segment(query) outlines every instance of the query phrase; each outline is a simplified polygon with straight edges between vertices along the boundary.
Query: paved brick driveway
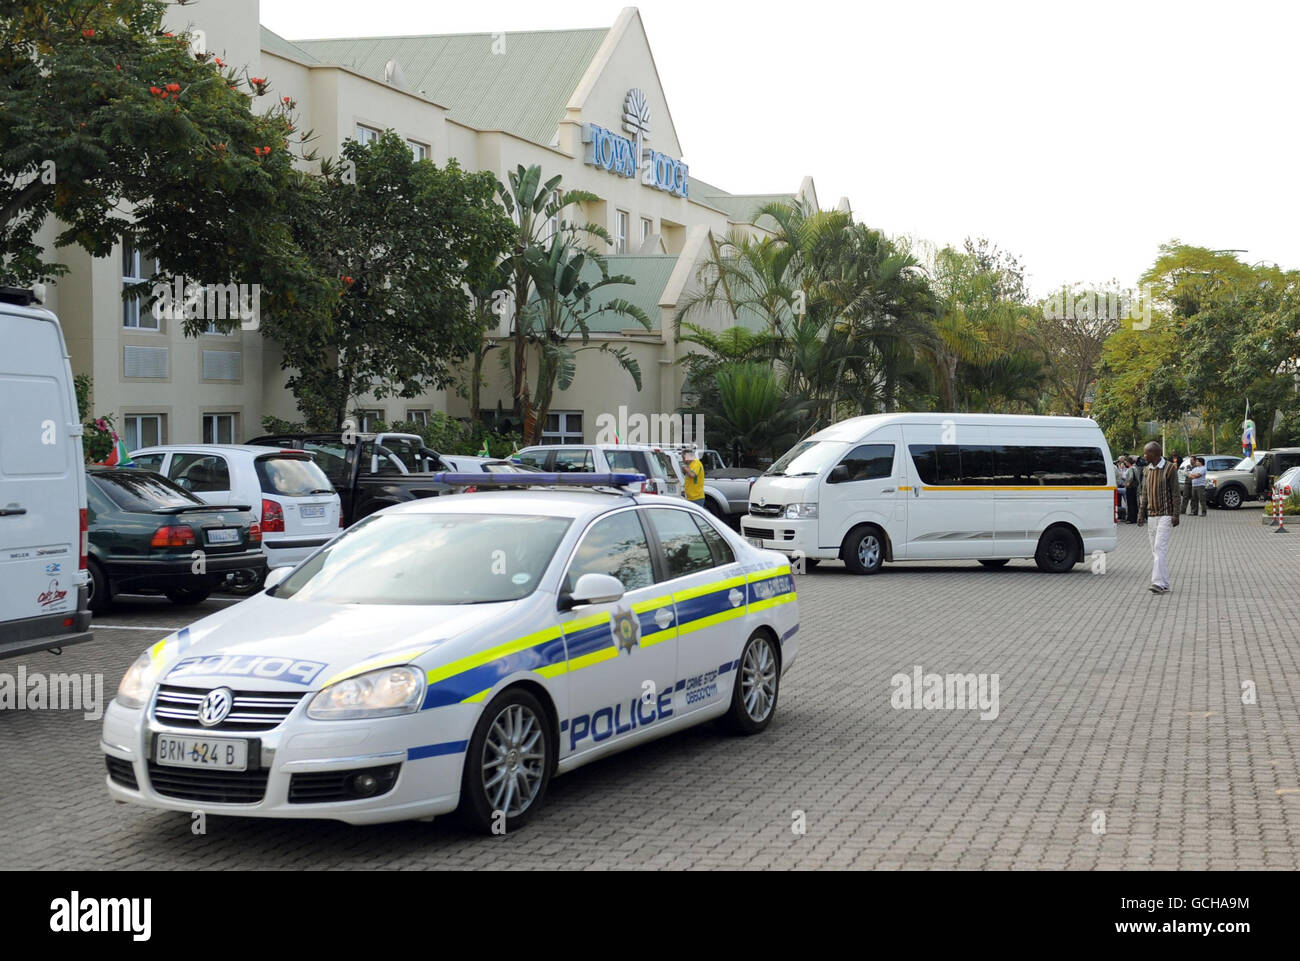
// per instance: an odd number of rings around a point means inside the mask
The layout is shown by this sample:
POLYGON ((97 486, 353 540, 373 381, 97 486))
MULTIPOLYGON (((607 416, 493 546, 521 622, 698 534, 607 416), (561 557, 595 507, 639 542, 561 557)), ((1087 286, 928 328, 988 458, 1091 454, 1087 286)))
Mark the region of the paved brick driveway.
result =
MULTIPOLYGON (((105 795, 97 724, 68 712, 0 712, 0 868, 407 868, 444 867, 1287 868, 1300 865, 1300 533, 1276 537, 1260 526, 1256 510, 1185 520, 1172 539, 1173 594, 1149 595, 1145 530, 1120 526, 1121 545, 1098 576, 1082 566, 1068 576, 1040 575, 1028 561, 990 572, 972 563, 892 566, 875 578, 856 578, 829 564, 801 578, 802 658, 783 686, 778 720, 763 737, 738 741, 705 729, 683 733, 557 779, 539 819, 515 837, 481 838, 462 834, 444 822, 354 828, 327 822, 292 823, 209 817, 206 836, 192 836, 187 816, 112 805, 105 795), (927 672, 999 674, 1000 716, 986 723, 976 711, 892 709, 890 677, 919 665, 927 672), (791 831, 795 811, 806 812, 806 834, 791 831), (1242 704, 1242 684, 1255 685, 1257 703, 1242 704)), ((164 602, 142 601, 120 610, 98 627, 151 627, 155 630, 101 630, 93 645, 23 659, 29 671, 102 671, 110 697, 123 670, 144 646, 190 618, 164 602)), ((4 661, 0 672, 16 672, 19 661, 4 661)))

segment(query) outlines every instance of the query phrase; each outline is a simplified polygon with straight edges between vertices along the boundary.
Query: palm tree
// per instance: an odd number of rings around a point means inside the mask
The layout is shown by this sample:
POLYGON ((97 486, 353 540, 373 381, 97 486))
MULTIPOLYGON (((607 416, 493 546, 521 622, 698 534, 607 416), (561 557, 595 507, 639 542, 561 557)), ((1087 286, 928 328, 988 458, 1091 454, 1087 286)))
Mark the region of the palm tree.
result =
POLYGON ((641 368, 626 346, 614 347, 606 342, 590 344, 590 319, 605 312, 633 319, 648 331, 652 326, 651 320, 640 307, 620 298, 609 299, 597 306, 593 304, 594 296, 603 288, 614 285, 635 284, 635 279, 624 275, 610 275, 605 257, 579 243, 568 233, 554 235, 545 251, 534 248, 529 258, 531 280, 537 293, 526 314, 528 341, 538 349, 539 358, 536 387, 529 410, 531 429, 524 434, 527 443, 540 443, 542 430, 556 389, 568 390, 576 375, 577 353, 594 349, 612 355, 633 380, 638 391, 642 388, 641 368), (594 281, 584 277, 590 265, 596 268, 600 277, 594 281), (572 347, 575 336, 583 346, 572 347))
POLYGON ((711 437, 724 439, 718 443, 739 448, 743 460, 753 466, 762 455, 773 457, 789 448, 800 436, 804 415, 804 404, 785 391, 778 375, 769 364, 749 362, 726 362, 716 372, 717 397, 692 411, 704 416, 711 437))
POLYGON ((526 332, 523 315, 533 287, 532 260, 537 249, 543 247, 552 233, 561 232, 596 233, 604 230, 591 223, 580 225, 560 220, 562 212, 572 206, 600 200, 593 192, 574 190, 560 192, 561 176, 557 175, 542 183, 541 166, 520 166, 508 174, 509 188, 497 183, 497 196, 518 227, 514 245, 503 261, 512 297, 513 336, 512 377, 515 416, 525 422, 525 437, 528 433, 527 418, 530 412, 527 378, 526 332))

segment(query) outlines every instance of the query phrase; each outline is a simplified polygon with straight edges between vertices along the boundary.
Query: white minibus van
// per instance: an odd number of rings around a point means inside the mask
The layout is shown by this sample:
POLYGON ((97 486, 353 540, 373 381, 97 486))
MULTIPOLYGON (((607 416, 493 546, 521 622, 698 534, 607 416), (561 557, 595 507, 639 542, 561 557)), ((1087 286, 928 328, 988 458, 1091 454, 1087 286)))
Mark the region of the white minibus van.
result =
POLYGON ((813 565, 824 559, 841 559, 852 573, 874 574, 885 561, 970 559, 997 568, 1016 558, 1033 558, 1041 570, 1062 573, 1093 553, 1114 551, 1117 543, 1117 494, 1110 450, 1098 424, 1087 418, 971 414, 903 413, 856 417, 834 425, 797 444, 754 483, 741 533, 756 546, 779 551, 813 565))
POLYGON ((92 639, 87 601, 87 494, 78 411, 67 349, 57 317, 40 307, 32 291, 0 287, 0 341, 5 347, 0 359, 0 658, 35 651, 60 648, 92 639))

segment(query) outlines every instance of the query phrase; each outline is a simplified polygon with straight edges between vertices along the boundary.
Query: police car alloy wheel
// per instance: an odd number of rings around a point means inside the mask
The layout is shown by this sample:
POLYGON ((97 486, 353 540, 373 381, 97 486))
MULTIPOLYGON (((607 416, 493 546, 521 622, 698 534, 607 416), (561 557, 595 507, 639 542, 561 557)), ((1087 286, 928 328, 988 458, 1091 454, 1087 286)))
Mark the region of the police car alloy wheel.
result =
POLYGON ((734 732, 747 735, 758 733, 767 727, 775 713, 779 688, 780 666, 774 643, 766 632, 756 632, 748 641, 741 657, 729 712, 724 717, 725 726, 734 732))
POLYGON ((844 557, 845 563, 849 570, 856 574, 874 574, 881 568, 884 556, 884 545, 879 532, 873 528, 861 528, 850 533, 845 544, 844 557))
POLYGON ((553 770, 555 738, 547 713, 535 696, 520 687, 503 691, 483 712, 470 743, 466 759, 460 813, 472 828, 488 834, 508 833, 523 826, 541 804, 553 770))

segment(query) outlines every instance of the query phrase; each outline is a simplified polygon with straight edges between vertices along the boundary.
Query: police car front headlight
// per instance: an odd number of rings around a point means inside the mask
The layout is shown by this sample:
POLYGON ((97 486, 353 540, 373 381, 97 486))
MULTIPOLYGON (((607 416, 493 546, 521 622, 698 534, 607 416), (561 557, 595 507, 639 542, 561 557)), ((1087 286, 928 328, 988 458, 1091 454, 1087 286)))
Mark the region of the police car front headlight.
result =
POLYGON ((142 709, 147 702, 155 679, 153 661, 149 651, 144 651, 130 667, 120 682, 116 698, 117 702, 124 707, 132 709, 142 709))
POLYGON ((818 514, 818 505, 815 503, 798 503, 787 505, 784 515, 786 519, 808 519, 817 518, 818 514))
POLYGON ((341 681, 325 688, 314 697, 307 711, 308 717, 320 720, 375 718, 402 715, 418 711, 423 698, 425 683, 424 673, 410 666, 384 668, 341 681))

